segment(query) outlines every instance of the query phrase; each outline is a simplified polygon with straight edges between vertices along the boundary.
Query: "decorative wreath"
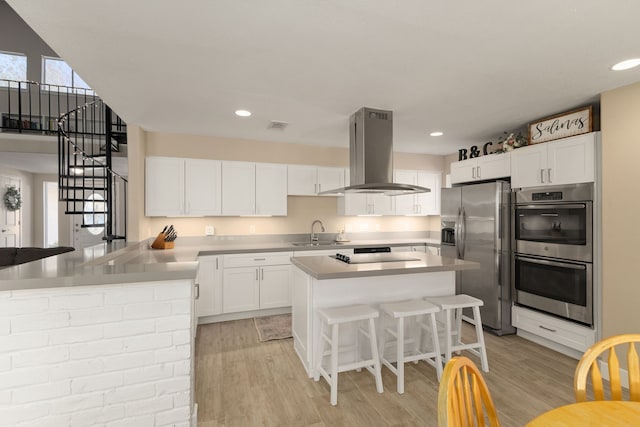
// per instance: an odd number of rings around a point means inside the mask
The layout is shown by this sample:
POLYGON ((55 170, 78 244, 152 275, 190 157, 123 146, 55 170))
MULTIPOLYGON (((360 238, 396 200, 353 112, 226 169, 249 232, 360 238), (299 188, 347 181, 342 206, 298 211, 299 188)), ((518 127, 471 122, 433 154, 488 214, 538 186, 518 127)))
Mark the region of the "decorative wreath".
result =
POLYGON ((3 198, 6 208, 10 211, 15 211, 20 209, 22 202, 20 192, 15 186, 9 186, 3 198))

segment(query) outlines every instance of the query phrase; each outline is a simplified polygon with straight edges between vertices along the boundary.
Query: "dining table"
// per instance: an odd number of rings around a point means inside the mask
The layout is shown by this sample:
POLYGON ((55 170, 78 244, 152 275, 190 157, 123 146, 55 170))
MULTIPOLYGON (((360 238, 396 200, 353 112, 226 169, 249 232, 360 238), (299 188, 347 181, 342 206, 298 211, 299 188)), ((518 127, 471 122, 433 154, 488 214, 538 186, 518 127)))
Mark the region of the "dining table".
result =
POLYGON ((630 401, 589 401, 570 404, 553 409, 538 416, 525 425, 529 427, 572 427, 577 426, 586 427, 591 426, 596 427, 609 427, 640 426, 640 402, 630 401))

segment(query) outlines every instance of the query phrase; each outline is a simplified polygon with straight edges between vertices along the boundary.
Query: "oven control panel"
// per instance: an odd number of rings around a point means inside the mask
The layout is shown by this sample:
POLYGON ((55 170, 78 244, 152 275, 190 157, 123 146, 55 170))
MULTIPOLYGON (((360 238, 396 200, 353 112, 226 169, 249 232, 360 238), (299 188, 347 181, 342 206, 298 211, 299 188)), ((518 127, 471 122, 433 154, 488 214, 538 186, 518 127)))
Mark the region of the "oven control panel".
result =
POLYGON ((563 200, 563 193, 560 191, 556 191, 552 192, 540 192, 532 193, 532 201, 554 201, 563 200))

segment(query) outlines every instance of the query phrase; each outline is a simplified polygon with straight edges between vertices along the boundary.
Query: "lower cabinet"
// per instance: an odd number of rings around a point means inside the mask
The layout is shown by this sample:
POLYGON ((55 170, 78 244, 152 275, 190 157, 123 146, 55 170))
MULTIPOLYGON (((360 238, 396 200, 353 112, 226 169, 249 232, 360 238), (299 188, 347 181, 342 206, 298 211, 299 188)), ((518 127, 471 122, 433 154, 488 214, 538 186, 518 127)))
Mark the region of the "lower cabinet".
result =
POLYGON ((259 275, 259 269, 256 267, 239 267, 235 268, 228 268, 224 269, 223 280, 223 313, 227 313, 256 310, 259 309, 260 292, 259 275))
POLYGON ((291 269, 291 265, 273 265, 260 267, 260 285, 259 308, 263 309, 283 307, 291 305, 291 283, 290 279, 291 269))
POLYGON ((222 256, 201 256, 198 258, 199 264, 196 281, 199 290, 199 294, 196 300, 196 313, 197 317, 203 317, 221 314, 223 310, 222 305, 222 296, 223 292, 222 281, 222 256))
POLYGON ((291 274, 290 259, 293 252, 279 252, 275 253, 263 253, 228 255, 224 255, 224 264, 222 292, 222 313, 231 313, 273 308, 286 307, 291 305, 291 274))
POLYGON ((518 328, 518 335, 523 331, 542 338, 568 348, 582 353, 595 343, 595 332, 592 328, 552 316, 546 315, 542 313, 519 306, 512 306, 512 322, 514 327, 518 328))

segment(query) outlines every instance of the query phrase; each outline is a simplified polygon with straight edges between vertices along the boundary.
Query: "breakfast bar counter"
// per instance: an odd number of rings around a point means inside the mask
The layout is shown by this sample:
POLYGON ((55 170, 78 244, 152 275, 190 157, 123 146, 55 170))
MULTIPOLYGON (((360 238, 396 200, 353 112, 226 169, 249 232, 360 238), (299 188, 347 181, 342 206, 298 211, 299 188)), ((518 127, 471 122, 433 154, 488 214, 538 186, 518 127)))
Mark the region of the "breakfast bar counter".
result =
MULTIPOLYGON (((356 260, 361 263, 346 263, 330 256, 292 257, 293 271, 292 300, 292 329, 295 350, 303 363, 309 377, 313 374, 312 369, 314 365, 315 349, 319 342, 320 323, 316 313, 319 308, 360 304, 366 304, 376 307, 381 303, 433 296, 455 295, 455 271, 480 268, 478 263, 453 259, 425 253, 413 252, 394 253, 407 260, 399 261, 393 260, 387 261, 383 255, 380 262, 376 262, 375 255, 370 262, 356 260)), ((344 334, 347 341, 349 338, 348 334, 344 334)))

